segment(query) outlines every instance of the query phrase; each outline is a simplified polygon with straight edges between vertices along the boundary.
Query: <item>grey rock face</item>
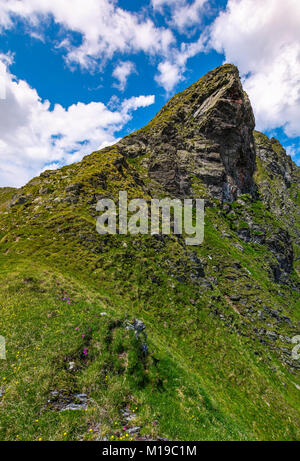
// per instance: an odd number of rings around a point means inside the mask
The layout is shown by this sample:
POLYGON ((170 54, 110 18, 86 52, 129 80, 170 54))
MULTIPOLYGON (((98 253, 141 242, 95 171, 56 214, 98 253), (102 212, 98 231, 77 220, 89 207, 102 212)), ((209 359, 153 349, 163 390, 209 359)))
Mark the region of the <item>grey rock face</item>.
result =
MULTIPOLYGON (((300 269, 300 260, 294 257, 294 253, 300 241, 299 224, 300 226, 299 213, 297 202, 297 197, 300 181, 300 170, 293 162, 279 142, 273 138, 271 139, 259 132, 254 132, 257 156, 257 171, 255 177, 260 197, 268 209, 278 220, 282 228, 279 233, 274 234, 266 239, 266 243, 274 254, 279 264, 279 270, 289 274, 293 267, 293 262, 296 271, 300 269)), ((274 278, 280 278, 280 272, 274 278)))
POLYGON ((49 398, 47 403, 44 408, 50 409, 54 411, 67 411, 84 410, 88 408, 88 404, 89 400, 86 394, 73 394, 68 392, 64 390, 57 391, 52 391, 49 398))
POLYGON ((136 338, 139 338, 141 334, 143 336, 144 340, 141 345, 141 348, 144 356, 148 354, 147 335, 145 331, 146 327, 146 326, 143 322, 137 319, 132 323, 134 324, 130 324, 125 328, 129 329, 134 330, 136 338))
POLYGON ((276 340, 278 336, 277 336, 276 332, 267 330, 266 333, 267 338, 272 341, 275 341, 276 340))
POLYGON ((79 195, 81 190, 83 186, 81 183, 74 183, 76 184, 72 184, 67 187, 66 188, 66 192, 69 193, 71 192, 72 193, 75 195, 79 195))
POLYGON ((118 144, 122 153, 128 156, 135 156, 149 154, 149 161, 143 164, 147 167, 149 177, 160 184, 168 191, 176 196, 187 196, 193 192, 193 179, 208 187, 211 196, 230 202, 242 193, 255 193, 255 186, 252 178, 255 168, 255 150, 253 132, 255 121, 250 102, 242 88, 237 67, 230 65, 224 65, 209 73, 185 91, 177 95, 168 102, 148 126, 118 144))
MULTIPOLYGON (((133 329, 135 332, 137 338, 143 331, 144 333, 145 328, 146 328, 145 324, 141 321, 137 319, 136 319, 133 324, 129 324, 127 327, 127 329, 133 329)), ((142 334, 146 335, 145 333, 142 334)))
POLYGON ((14 197, 12 201, 11 201, 9 206, 12 208, 12 207, 25 204, 28 200, 28 199, 29 198, 22 195, 20 196, 18 196, 14 197))

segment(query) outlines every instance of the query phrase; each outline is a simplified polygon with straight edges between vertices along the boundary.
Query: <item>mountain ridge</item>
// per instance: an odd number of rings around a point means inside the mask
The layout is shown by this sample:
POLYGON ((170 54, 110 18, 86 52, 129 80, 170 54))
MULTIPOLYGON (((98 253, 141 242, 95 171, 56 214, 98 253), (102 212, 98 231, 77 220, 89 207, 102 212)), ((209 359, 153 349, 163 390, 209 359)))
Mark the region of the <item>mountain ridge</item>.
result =
POLYGON ((2 314, 0 333, 7 338, 8 360, 3 367, 7 383, 2 385, 0 434, 3 439, 14 439, 19 432, 31 441, 40 437, 60 440, 66 431, 71 440, 122 437, 123 414, 138 406, 136 439, 163 437, 184 440, 299 440, 299 362, 292 357, 293 337, 299 334, 299 170, 278 142, 254 130, 254 118, 250 102, 242 88, 236 66, 225 65, 212 71, 182 93, 174 96, 148 125, 113 145, 88 155, 80 162, 52 171, 46 171, 17 191, 12 189, 0 191, 0 303, 2 314), (204 243, 198 247, 188 248, 180 236, 100 235, 96 233, 97 201, 103 198, 118 199, 119 190, 126 190, 129 198, 204 198, 206 206, 204 243), (86 413, 78 412, 73 417, 56 409, 81 391, 91 400, 86 413), (138 318, 146 326, 148 355, 141 355, 142 339, 126 328, 138 318), (33 425, 36 418, 42 425, 33 425))

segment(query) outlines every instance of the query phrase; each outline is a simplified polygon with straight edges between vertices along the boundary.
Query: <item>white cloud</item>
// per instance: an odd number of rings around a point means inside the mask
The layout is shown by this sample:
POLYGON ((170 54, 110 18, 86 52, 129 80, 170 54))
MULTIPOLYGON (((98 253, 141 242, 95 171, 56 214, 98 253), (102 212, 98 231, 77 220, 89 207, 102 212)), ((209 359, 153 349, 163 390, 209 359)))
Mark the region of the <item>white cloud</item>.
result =
POLYGON ((299 155, 300 149, 298 149, 294 144, 286 147, 286 151, 287 155, 289 155, 292 157, 290 158, 295 158, 299 155))
POLYGON ((207 1, 207 0, 196 0, 191 4, 186 3, 179 7, 175 9, 172 19, 173 26, 181 32, 184 32, 191 27, 196 25, 199 26, 200 21, 201 23, 203 8, 207 1))
POLYGON ((133 111, 141 107, 145 107, 154 103, 154 95, 134 97, 121 102, 117 110, 110 110, 102 102, 93 102, 86 104, 79 102, 66 109, 57 104, 51 111, 49 101, 42 101, 35 89, 31 88, 25 81, 17 79, 7 71, 6 76, 6 99, 0 101, 0 112, 6 116, 1 118, 0 131, 0 160, 1 164, 0 179, 0 186, 9 185, 21 186, 32 177, 41 172, 46 164, 54 167, 78 161, 87 153, 118 141, 115 135, 131 118, 133 111))
POLYGON ((115 86, 121 91, 124 91, 125 88, 127 83, 128 78, 132 73, 136 72, 135 64, 133 62, 129 61, 125 61, 119 63, 114 70, 112 75, 117 79, 119 83, 114 85, 115 86))
POLYGON ((170 10, 171 14, 171 18, 169 22, 170 27, 176 29, 182 33, 186 33, 192 27, 196 25, 199 29, 199 25, 202 19, 202 15, 204 11, 204 7, 209 2, 206 0, 195 0, 191 3, 186 0, 152 0, 151 2, 154 9, 158 11, 163 14, 166 7, 170 10))
POLYGON ((121 107, 121 115, 127 117, 127 121, 130 119, 127 113, 133 110, 137 110, 139 108, 143 107, 143 108, 148 106, 154 104, 155 100, 155 96, 154 95, 150 95, 146 96, 142 95, 137 97, 132 97, 129 99, 124 100, 121 107))
POLYGON ((0 66, 1 64, 3 69, 5 66, 5 70, 6 72, 6 67, 12 65, 14 61, 14 54, 10 52, 6 54, 0 52, 0 66))
POLYGON ((155 79, 159 85, 163 86, 164 88, 168 93, 172 91, 175 86, 182 78, 182 72, 180 67, 176 64, 172 64, 171 62, 166 61, 159 64, 158 67, 159 74, 155 77, 155 79))
POLYGON ((13 27, 13 18, 18 17, 30 24, 31 28, 37 28, 47 20, 50 15, 54 18, 55 22, 63 26, 66 30, 82 34, 82 43, 78 46, 73 46, 70 40, 64 40, 62 46, 66 47, 67 55, 67 61, 71 64, 75 62, 84 68, 92 69, 97 67, 97 60, 101 58, 102 60, 109 59, 117 52, 123 53, 143 51, 148 54, 166 55, 171 45, 175 40, 171 31, 162 27, 156 27, 152 21, 142 15, 123 10, 117 6, 115 0, 84 0, 84 6, 82 0, 8 0, 0 2, 0 25, 4 28, 13 27))
POLYGON ((151 0, 151 3, 154 9, 157 10, 162 11, 165 6, 174 8, 186 4, 186 0, 151 0))
POLYGON ((175 49, 170 54, 169 59, 162 62, 158 65, 158 69, 159 73, 155 77, 155 79, 159 85, 160 85, 165 89, 167 93, 171 93, 179 81, 183 80, 183 76, 186 69, 186 65, 188 60, 206 49, 206 33, 203 33, 197 41, 188 43, 181 43, 181 50, 175 49))
MULTIPOLYGON (((116 53, 125 55, 143 52, 149 57, 156 57, 160 61, 159 72, 155 80, 164 87, 168 93, 172 91, 177 83, 181 80, 186 69, 186 61, 203 49, 197 49, 200 40, 193 43, 186 44, 182 42, 180 49, 171 28, 184 32, 191 32, 191 27, 195 26, 194 31, 198 28, 207 0, 194 0, 190 3, 186 0, 152 0, 153 8, 162 12, 167 5, 171 13, 171 18, 168 22, 168 27, 157 26, 148 16, 147 8, 143 8, 140 13, 131 12, 118 7, 116 0, 85 0, 83 8, 82 0, 72 0, 70 8, 70 0, 8 0, 4 2, 0 0, 0 28, 14 28, 15 19, 21 19, 27 26, 28 33, 33 37, 46 41, 43 31, 50 17, 64 29, 64 37, 60 42, 55 43, 55 47, 64 50, 66 60, 71 69, 75 64, 90 71, 101 71, 108 60, 112 59, 116 53), (72 32, 80 33, 82 37, 81 43, 75 46, 72 40, 72 32)), ((113 75, 119 82, 117 86, 120 90, 124 90, 128 76, 134 71, 133 63, 127 60, 120 63, 114 71, 113 75)))
MULTIPOLYGON (((186 65, 188 60, 206 49, 206 42, 208 37, 208 33, 205 29, 197 40, 186 43, 182 41, 179 48, 175 47, 171 48, 166 58, 158 66, 158 73, 155 77, 156 82, 164 88, 169 95, 172 92, 177 84, 184 79, 184 74, 186 70, 186 65)), ((169 26, 176 29, 182 33, 189 33, 192 26, 197 26, 195 30, 199 29, 204 8, 208 2, 205 0, 194 0, 191 4, 185 0, 152 0, 152 7, 163 14, 166 7, 171 11, 171 18, 169 22, 169 26)))
POLYGON ((250 97, 254 108, 258 129, 267 130, 282 126, 288 136, 300 136, 300 0, 263 0, 229 0, 226 11, 221 13, 212 26, 211 31, 211 44, 218 52, 224 52, 227 62, 233 62, 238 66, 244 78, 244 86, 250 97))

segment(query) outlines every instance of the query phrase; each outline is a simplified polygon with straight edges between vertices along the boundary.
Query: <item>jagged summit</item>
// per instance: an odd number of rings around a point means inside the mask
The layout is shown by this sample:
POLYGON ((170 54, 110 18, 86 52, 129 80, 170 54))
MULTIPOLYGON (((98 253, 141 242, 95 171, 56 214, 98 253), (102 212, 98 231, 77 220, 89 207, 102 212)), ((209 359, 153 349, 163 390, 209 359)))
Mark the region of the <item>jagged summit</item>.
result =
POLYGON ((242 193, 254 193, 253 175, 255 168, 255 151, 253 133, 255 122, 253 113, 249 99, 242 87, 238 70, 235 66, 226 64, 210 72, 189 88, 173 97, 147 126, 136 133, 124 139, 119 145, 122 152, 127 156, 137 156, 149 154, 149 160, 147 165, 150 177, 162 184, 167 190, 178 195, 191 195, 192 191, 191 173, 199 181, 206 185, 213 197, 225 200, 230 202, 242 193))
MULTIPOLYGON (((10 205, 23 204, 28 201, 26 194, 40 202, 39 195, 48 195, 52 190, 46 184, 54 184, 57 192, 56 205, 64 201, 75 204, 80 196, 86 195, 92 203, 103 196, 103 191, 116 182, 115 187, 131 189, 140 195, 170 194, 177 197, 197 197, 224 202, 232 202, 242 194, 249 193, 253 198, 257 197, 258 181, 253 178, 262 163, 266 165, 266 171, 270 168, 276 173, 280 172, 280 180, 285 188, 290 185, 291 177, 290 170, 299 171, 298 167, 290 160, 277 140, 269 141, 266 136, 254 131, 255 121, 250 101, 241 84, 238 68, 230 64, 225 64, 209 72, 185 90, 171 98, 146 126, 124 138, 114 145, 88 155, 80 162, 57 170, 43 172, 39 178, 35 178, 17 192, 10 205), (118 175, 123 177, 124 181, 115 181, 118 175), (276 156, 278 150, 283 152, 280 159, 276 156), (259 157, 259 166, 256 161, 256 153, 259 157)), ((265 186, 259 190, 272 201, 267 189, 265 186)), ((108 193, 114 195, 113 187, 109 187, 108 193)), ((297 179, 299 175, 294 173, 293 177, 297 179)))
MULTIPOLYGON (((255 123, 253 112, 247 94, 243 91, 237 67, 226 64, 213 70, 182 92, 171 98, 154 118, 146 126, 115 144, 86 156, 82 161, 55 171, 46 171, 19 190, 0 191, 0 210, 12 210, 14 214, 24 210, 24 216, 31 222, 49 224, 49 214, 87 213, 89 222, 97 216, 96 203, 102 198, 118 199, 119 190, 127 190, 129 198, 153 198, 171 196, 181 198, 204 198, 207 205, 222 208, 226 203, 230 204, 243 195, 248 195, 253 203, 259 199, 259 206, 251 214, 247 206, 238 218, 235 212, 229 213, 232 227, 242 241, 265 244, 276 258, 268 263, 271 276, 276 282, 289 282, 293 268, 299 272, 298 244, 300 236, 298 212, 299 169, 286 154, 279 142, 253 130, 255 123), (272 214, 272 219, 259 208, 263 204, 272 214)), ((90 241, 98 240, 93 236, 90 241)))

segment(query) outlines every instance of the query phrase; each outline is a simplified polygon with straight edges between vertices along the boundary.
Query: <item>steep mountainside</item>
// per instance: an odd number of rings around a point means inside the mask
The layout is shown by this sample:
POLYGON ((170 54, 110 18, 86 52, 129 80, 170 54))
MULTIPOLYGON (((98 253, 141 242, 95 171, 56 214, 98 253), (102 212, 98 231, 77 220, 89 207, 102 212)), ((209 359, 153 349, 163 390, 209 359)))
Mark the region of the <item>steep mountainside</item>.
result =
POLYGON ((148 125, 112 146, 87 156, 80 162, 55 171, 46 171, 19 190, 0 189, 0 334, 6 338, 7 360, 1 362, 0 387, 0 439, 55 440, 167 438, 185 440, 299 440, 300 361, 292 357, 292 338, 300 333, 299 284, 299 170, 278 142, 254 130, 255 122, 250 102, 242 88, 237 68, 226 64, 209 73, 183 92, 174 96, 148 125), (197 247, 186 246, 184 238, 178 235, 99 235, 96 231, 97 201, 102 198, 118 199, 119 191, 128 191, 128 198, 204 198, 206 206, 204 243, 197 247))

